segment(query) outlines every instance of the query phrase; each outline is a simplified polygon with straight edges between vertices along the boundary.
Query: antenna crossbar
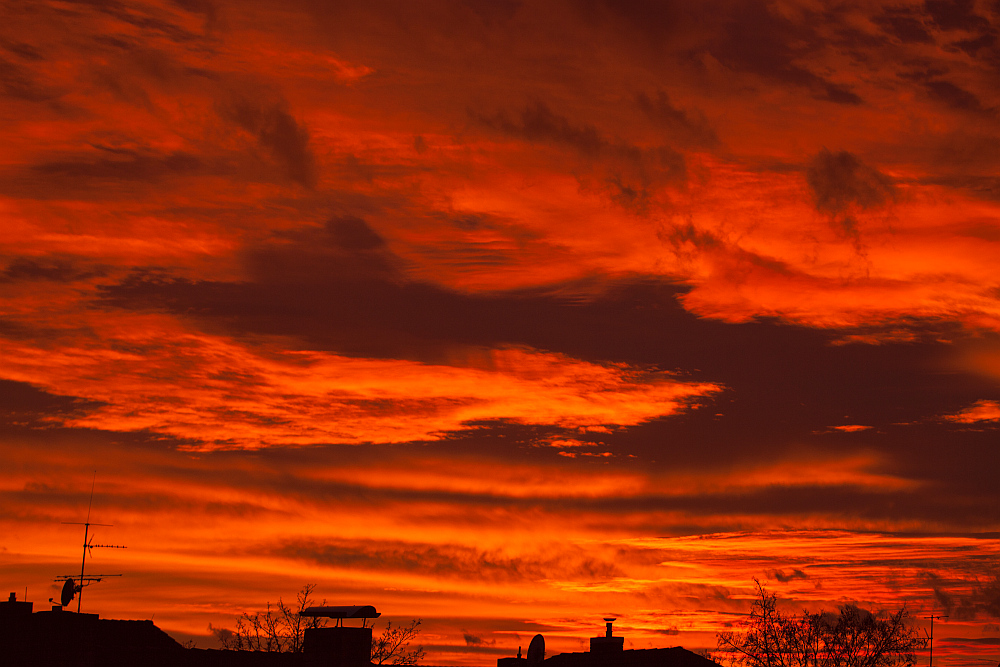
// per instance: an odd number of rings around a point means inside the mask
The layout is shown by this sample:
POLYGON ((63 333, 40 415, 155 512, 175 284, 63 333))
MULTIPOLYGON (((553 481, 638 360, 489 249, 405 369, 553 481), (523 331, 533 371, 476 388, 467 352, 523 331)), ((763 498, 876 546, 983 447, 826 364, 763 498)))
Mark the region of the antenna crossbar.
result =
POLYGON ((61 522, 62 524, 67 525, 76 525, 95 526, 99 526, 110 527, 114 524, 104 524, 89 522, 61 522))

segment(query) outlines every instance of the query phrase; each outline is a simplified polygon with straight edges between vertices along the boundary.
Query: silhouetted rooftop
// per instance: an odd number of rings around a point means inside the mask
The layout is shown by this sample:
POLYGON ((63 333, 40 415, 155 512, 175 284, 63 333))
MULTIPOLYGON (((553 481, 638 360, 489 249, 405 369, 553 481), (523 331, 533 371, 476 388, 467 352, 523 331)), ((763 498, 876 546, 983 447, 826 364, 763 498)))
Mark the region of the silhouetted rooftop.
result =
MULTIPOLYGON (((101 619, 95 614, 84 614, 58 610, 31 613, 29 604, 19 603, 6 605, 0 617, 0 664, 24 667, 317 667, 367 667, 372 628, 327 628, 307 630, 304 653, 278 653, 185 648, 148 620, 117 620, 101 619)), ((565 653, 552 656, 539 663, 545 667, 719 667, 716 663, 681 647, 668 648, 565 653)), ((527 659, 503 658, 502 662, 527 663, 527 659)), ((332 608, 346 610, 363 608, 332 608)))
POLYGON ((598 654, 587 652, 562 653, 547 658, 544 662, 545 667, 602 667, 606 665, 617 667, 718 667, 717 663, 680 646, 669 648, 637 649, 624 650, 614 654, 598 654))

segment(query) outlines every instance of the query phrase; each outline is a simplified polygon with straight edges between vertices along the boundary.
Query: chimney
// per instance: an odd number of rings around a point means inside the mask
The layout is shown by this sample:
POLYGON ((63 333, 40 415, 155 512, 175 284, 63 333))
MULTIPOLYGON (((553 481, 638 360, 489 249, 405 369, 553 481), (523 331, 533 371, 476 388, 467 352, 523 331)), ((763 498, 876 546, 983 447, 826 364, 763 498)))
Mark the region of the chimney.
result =
POLYGON ((606 635, 602 637, 595 637, 590 639, 590 651, 592 655, 606 657, 621 654, 624 649, 624 637, 616 637, 612 635, 612 625, 616 618, 604 618, 606 625, 606 635))

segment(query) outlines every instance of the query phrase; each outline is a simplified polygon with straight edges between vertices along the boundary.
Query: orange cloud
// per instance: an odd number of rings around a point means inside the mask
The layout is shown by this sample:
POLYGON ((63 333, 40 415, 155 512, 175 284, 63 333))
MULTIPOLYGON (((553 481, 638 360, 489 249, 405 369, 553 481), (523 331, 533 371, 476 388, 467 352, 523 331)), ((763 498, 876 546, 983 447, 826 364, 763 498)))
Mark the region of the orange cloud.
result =
POLYGON ((988 422, 1000 420, 1000 402, 993 400, 984 400, 978 401, 971 406, 964 409, 955 414, 946 416, 945 419, 959 423, 968 424, 980 422, 988 422))
POLYGON ((0 364, 0 371, 7 377, 36 384, 55 394, 73 395, 106 403, 87 415, 67 420, 66 425, 122 431, 149 430, 191 440, 194 447, 255 447, 333 442, 401 442, 432 439, 483 420, 506 420, 526 424, 554 424, 568 429, 608 424, 633 425, 688 409, 698 400, 720 391, 716 384, 687 382, 668 373, 646 371, 623 364, 595 364, 549 353, 514 348, 489 351, 483 367, 441 366, 402 361, 353 359, 323 353, 255 351, 232 340, 189 333, 159 317, 136 317, 115 321, 116 332, 107 331, 129 348, 65 347, 57 352, 16 344, 0 364))

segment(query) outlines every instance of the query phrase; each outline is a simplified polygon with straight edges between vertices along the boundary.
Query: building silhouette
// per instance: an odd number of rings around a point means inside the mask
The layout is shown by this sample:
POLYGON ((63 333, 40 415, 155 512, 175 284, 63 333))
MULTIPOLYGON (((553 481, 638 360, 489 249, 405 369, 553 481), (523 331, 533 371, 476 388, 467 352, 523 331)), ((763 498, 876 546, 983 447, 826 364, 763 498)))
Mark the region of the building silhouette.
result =
POLYGON ((615 618, 605 618, 606 630, 605 635, 590 638, 590 652, 572 652, 558 654, 544 659, 544 641, 541 635, 537 635, 532 641, 533 646, 537 640, 541 649, 541 657, 533 656, 530 647, 528 657, 498 658, 497 667, 718 667, 717 663, 682 647, 645 649, 624 649, 624 637, 613 635, 612 625, 615 618))
MULTIPOLYGON (((55 604, 51 610, 34 612, 32 602, 19 601, 12 592, 7 601, 0 601, 0 664, 15 667, 370 667, 372 627, 344 627, 342 620, 336 627, 306 628, 302 652, 292 653, 186 648, 148 620, 120 620, 102 619, 96 614, 70 612, 55 604)), ((592 639, 590 652, 564 653, 544 658, 544 638, 539 635, 534 638, 526 657, 499 658, 497 667, 718 667, 714 662, 680 647, 660 649, 624 650, 624 638, 613 636, 609 619, 605 636, 592 639)), ((324 607, 314 615, 343 614, 332 618, 373 618, 378 616, 373 607, 324 607)))

